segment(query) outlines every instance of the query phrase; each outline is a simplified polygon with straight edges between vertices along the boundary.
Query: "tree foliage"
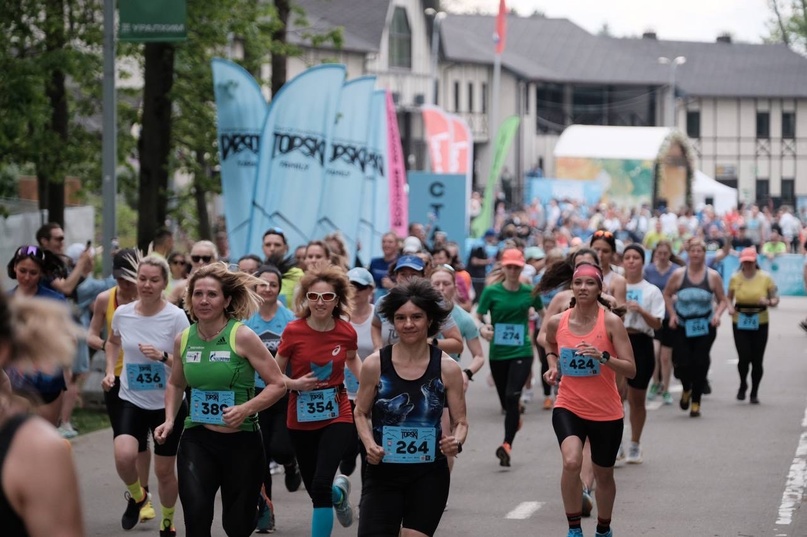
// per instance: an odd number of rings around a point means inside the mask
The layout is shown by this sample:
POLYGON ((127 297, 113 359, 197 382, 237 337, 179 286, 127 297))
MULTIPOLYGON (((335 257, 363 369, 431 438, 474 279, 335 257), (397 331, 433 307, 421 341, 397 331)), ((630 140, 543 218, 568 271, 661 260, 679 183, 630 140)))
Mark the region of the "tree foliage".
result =
POLYGON ((770 31, 769 42, 782 42, 792 49, 802 54, 807 53, 807 0, 768 0, 774 19, 769 23, 770 31))

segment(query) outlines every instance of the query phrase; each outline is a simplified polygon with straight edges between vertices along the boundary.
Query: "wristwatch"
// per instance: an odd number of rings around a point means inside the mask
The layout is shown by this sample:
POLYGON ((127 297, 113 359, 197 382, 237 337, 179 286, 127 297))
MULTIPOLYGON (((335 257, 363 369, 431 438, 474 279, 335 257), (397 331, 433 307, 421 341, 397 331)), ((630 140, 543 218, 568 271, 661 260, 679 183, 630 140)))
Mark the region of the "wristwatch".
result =
POLYGON ((163 356, 160 360, 160 362, 164 363, 168 361, 169 356, 167 352, 165 352, 164 351, 163 356))
POLYGON ((602 365, 609 361, 610 357, 610 353, 607 351, 602 351, 599 361, 602 365))
POLYGON ((457 454, 458 454, 462 453, 463 449, 463 445, 461 442, 457 441, 457 454))
POLYGON ((467 376, 469 381, 473 381, 473 376, 474 374, 472 370, 468 369, 464 369, 463 371, 467 376))

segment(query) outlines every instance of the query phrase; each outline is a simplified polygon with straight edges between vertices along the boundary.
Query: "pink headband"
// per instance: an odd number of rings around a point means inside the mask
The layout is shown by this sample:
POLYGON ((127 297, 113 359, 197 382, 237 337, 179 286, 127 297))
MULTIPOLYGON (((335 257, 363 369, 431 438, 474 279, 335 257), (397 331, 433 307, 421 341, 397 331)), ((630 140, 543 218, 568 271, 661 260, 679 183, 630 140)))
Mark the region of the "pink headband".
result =
POLYGON ((601 289, 603 284, 601 271, 593 265, 587 264, 582 264, 577 266, 575 270, 573 275, 573 279, 577 279, 579 277, 590 277, 596 280, 601 289))

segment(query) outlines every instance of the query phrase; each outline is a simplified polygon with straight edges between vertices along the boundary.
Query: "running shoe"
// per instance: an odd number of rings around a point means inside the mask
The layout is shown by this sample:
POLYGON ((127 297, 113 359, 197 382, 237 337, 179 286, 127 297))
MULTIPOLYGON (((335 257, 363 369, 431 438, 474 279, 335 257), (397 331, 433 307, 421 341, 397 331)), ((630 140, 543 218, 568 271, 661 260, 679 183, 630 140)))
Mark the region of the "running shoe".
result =
POLYGON ((159 537, 176 537, 177 533, 176 534, 176 529, 173 525, 170 520, 165 519, 161 524, 161 528, 159 533, 159 537))
POLYGON ((610 527, 608 531, 603 533, 597 532, 595 532, 595 537, 613 537, 613 534, 611 528, 610 530, 610 527))
POLYGON ((78 432, 75 430, 70 422, 66 422, 59 426, 57 430, 63 438, 67 439, 71 439, 78 436, 78 432))
POLYGON ((689 409, 692 391, 691 390, 687 390, 682 392, 681 398, 679 403, 681 410, 685 410, 689 409))
POLYGON ((582 517, 590 517, 593 507, 593 500, 591 494, 591 490, 584 486, 582 494, 582 517))
POLYGON ((736 397, 737 401, 744 401, 746 397, 746 391, 747 387, 741 386, 738 390, 736 397))
POLYGON ((804 320, 800 322, 799 325, 803 330, 807 332, 807 320, 804 320))
POLYGON ((349 496, 351 488, 350 482, 347 476, 340 474, 334 479, 333 486, 342 492, 342 500, 340 504, 334 506, 337 519, 343 527, 348 527, 352 525, 354 518, 353 507, 350 505, 349 496))
POLYGON ((702 391, 703 395, 708 395, 712 393, 712 388, 707 378, 704 382, 702 391))
POLYGON ((270 461, 269 467, 271 476, 272 475, 276 475, 280 473, 281 473, 283 467, 274 461, 270 461))
POLYGON ((125 497, 128 503, 125 511, 121 519, 122 528, 125 530, 130 530, 137 524, 140 518, 140 510, 149 500, 149 494, 145 493, 143 498, 139 503, 134 499, 128 491, 125 492, 125 497))
POLYGON ((620 445, 619 448, 618 452, 616 457, 615 464, 619 464, 624 462, 626 457, 624 449, 622 445, 620 445))
POLYGON ((495 453, 498 458, 500 462, 500 466, 505 467, 511 467, 511 458, 510 456, 511 448, 510 444, 505 442, 500 446, 497 449, 495 453))
POLYGON ((657 396, 662 386, 658 383, 652 383, 647 393, 647 400, 650 401, 654 401, 657 396))
POLYGON ((642 452, 640 444, 636 442, 631 442, 628 451, 626 458, 626 462, 629 464, 641 464, 643 461, 642 452))
POLYGON ((690 413, 690 417, 699 417, 701 416, 700 407, 700 403, 694 402, 692 402, 690 413))
POLYGON ((568 530, 567 537, 583 537, 583 533, 581 528, 577 527, 579 528, 571 528, 568 530))
POLYGON ((672 405, 673 403, 673 398, 671 394, 667 391, 664 391, 662 396, 663 402, 666 405, 672 405))
POLYGON ((263 534, 275 533, 275 517, 273 505, 271 500, 265 500, 261 494, 258 515, 258 520, 256 529, 256 533, 263 534))
POLYGON ((140 510, 140 522, 142 523, 155 518, 156 517, 156 513, 152 502, 150 493, 147 493, 147 497, 148 499, 146 503, 140 510))
POLYGON ((752 395, 751 397, 750 395, 750 404, 757 405, 760 403, 760 402, 757 396, 756 395, 752 395))
POLYGON ((546 396, 543 403, 543 409, 546 410, 551 410, 553 407, 553 400, 550 396, 546 396))
MULTIPOLYGON (((302 482, 302 478, 296 461, 291 464, 285 466, 285 475, 284 479, 286 488, 290 492, 294 492, 298 490, 302 482)), ((354 463, 354 469, 355 467, 355 461, 354 463)))
POLYGON ((524 389, 520 399, 522 403, 528 404, 532 402, 534 397, 533 389, 531 388, 527 388, 529 389, 524 389))

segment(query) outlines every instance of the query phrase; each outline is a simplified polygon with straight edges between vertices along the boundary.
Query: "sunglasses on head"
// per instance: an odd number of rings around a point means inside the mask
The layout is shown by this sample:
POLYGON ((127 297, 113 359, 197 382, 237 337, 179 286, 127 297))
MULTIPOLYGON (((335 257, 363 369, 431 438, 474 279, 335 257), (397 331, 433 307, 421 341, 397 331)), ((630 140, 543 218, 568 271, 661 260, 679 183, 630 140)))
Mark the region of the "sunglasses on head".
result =
POLYGON ((308 291, 306 295, 307 300, 311 302, 316 302, 320 300, 320 299, 324 302, 331 302, 337 299, 337 294, 334 292, 327 292, 321 293, 308 291))
POLYGON ((598 230, 592 235, 595 237, 613 238, 613 233, 609 231, 605 230, 598 230))
POLYGON ((15 254, 15 258, 19 259, 28 257, 32 257, 44 261, 45 259, 45 252, 36 246, 22 246, 17 250, 15 254))
POLYGON ((211 261, 213 257, 210 255, 191 255, 191 258, 194 263, 197 263, 202 262, 207 263, 211 262, 211 261))

